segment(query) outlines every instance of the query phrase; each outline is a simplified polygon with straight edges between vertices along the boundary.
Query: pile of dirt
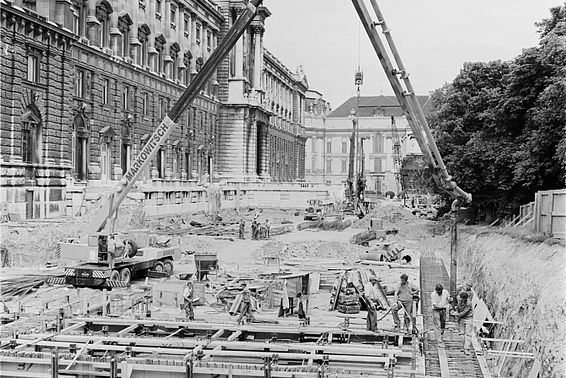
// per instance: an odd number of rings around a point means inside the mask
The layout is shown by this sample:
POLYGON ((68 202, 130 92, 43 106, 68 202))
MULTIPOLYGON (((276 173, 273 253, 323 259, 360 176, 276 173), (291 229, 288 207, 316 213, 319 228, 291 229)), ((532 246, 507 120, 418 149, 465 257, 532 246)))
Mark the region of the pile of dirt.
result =
POLYGON ((262 247, 258 251, 261 256, 278 256, 283 259, 344 259, 347 261, 355 261, 361 252, 365 251, 364 247, 333 241, 315 240, 317 241, 304 241, 300 242, 284 243, 277 241, 272 241, 266 244, 262 247))
POLYGON ((374 218, 378 218, 382 219, 384 228, 397 227, 402 223, 406 223, 415 220, 415 217, 410 210, 398 203, 390 202, 384 200, 377 203, 376 207, 373 209, 363 218, 354 222, 352 227, 357 228, 370 228, 370 219, 374 218))
MULTIPOLYGON (((1 246, 7 250, 7 257, 3 264, 9 267, 37 267, 44 266, 49 262, 56 262, 57 256, 58 244, 70 238, 79 238, 87 227, 97 207, 93 206, 85 216, 52 220, 40 220, 36 221, 7 223, 2 225, 2 239, 1 246)), ((132 201, 132 203, 121 206, 115 229, 123 231, 140 228, 140 205, 132 201)))

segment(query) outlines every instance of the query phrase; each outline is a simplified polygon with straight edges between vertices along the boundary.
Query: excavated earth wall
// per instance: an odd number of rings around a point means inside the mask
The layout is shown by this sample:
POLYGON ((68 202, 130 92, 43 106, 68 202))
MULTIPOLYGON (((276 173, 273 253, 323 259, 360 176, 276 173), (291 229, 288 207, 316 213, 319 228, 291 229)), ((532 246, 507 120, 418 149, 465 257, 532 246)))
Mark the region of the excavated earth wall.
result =
MULTIPOLYGON (((463 229, 461 233, 458 254, 459 275, 463 282, 468 281, 472 282, 476 291, 485 301, 495 319, 504 323, 496 327, 494 338, 526 340, 526 344, 511 344, 510 352, 515 350, 534 353, 537 360, 514 358, 507 358, 504 363, 500 360, 501 376, 514 377, 528 377, 533 365, 540 366, 540 377, 566 377, 564 360, 566 349, 566 277, 565 264, 566 248, 561 244, 532 243, 507 235, 496 233, 489 233, 472 229, 463 229)), ((493 349, 499 349, 503 346, 499 344, 493 349)))

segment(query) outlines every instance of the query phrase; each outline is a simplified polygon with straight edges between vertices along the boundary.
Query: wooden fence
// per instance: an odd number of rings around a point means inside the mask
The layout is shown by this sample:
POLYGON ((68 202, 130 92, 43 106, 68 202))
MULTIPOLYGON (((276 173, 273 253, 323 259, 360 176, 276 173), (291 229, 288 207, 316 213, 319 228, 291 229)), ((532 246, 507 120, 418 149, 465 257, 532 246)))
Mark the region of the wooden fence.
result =
POLYGON ((558 238, 565 239, 566 237, 566 189, 559 190, 539 191, 535 194, 534 210, 535 215, 534 220, 534 232, 541 233, 558 238))
POLYGON ((524 205, 520 206, 519 214, 505 224, 504 228, 517 227, 529 227, 534 233, 540 233, 558 238, 566 239, 566 189, 557 190, 540 191, 535 194, 535 201, 524 205))

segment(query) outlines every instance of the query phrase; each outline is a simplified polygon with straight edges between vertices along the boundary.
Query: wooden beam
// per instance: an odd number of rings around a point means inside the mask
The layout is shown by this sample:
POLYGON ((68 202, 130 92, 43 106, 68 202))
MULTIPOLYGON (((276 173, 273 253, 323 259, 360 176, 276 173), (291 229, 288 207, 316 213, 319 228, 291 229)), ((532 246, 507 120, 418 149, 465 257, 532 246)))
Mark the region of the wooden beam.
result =
POLYGON ((176 335, 182 331, 186 330, 183 328, 179 328, 179 329, 170 334, 163 339, 168 339, 176 335))
POLYGON ((444 348, 437 348, 439 359, 441 373, 441 377, 444 378, 451 378, 451 376, 447 358, 446 351, 444 348))
POLYGON ((60 333, 63 334, 72 331, 76 330, 85 326, 86 324, 86 322, 82 321, 78 323, 76 323, 61 330, 60 333))
POLYGON ((480 338, 480 340, 485 341, 499 342, 516 343, 524 343, 527 341, 523 340, 508 339, 490 338, 480 338))
POLYGON ((118 336, 121 337, 125 335, 138 328, 140 326, 136 324, 133 324, 125 328, 118 332, 117 333, 118 336))
POLYGON ((492 378, 491 373, 486 360, 484 356, 483 357, 482 349, 477 338, 476 337, 472 337, 472 345, 481 371, 484 378, 492 378))
POLYGON ((242 333, 242 331, 240 330, 238 330, 234 332, 227 338, 227 341, 235 341, 242 333))
POLYGON ((225 329, 221 329, 216 332, 216 333, 211 336, 211 340, 215 340, 221 337, 225 331, 225 329))

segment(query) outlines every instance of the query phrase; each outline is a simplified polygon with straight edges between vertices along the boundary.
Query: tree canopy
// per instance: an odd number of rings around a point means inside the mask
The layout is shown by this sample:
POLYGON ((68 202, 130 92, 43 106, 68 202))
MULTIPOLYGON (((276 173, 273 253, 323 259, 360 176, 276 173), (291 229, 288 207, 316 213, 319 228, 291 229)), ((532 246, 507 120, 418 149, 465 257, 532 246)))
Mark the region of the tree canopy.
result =
POLYGON ((432 109, 428 117, 441 153, 449 170, 460 187, 473 194, 475 207, 488 217, 509 215, 517 210, 518 206, 533 201, 535 191, 550 189, 564 188, 566 176, 566 13, 564 5, 550 9, 550 18, 537 23, 540 39, 538 46, 526 49, 511 62, 500 61, 465 63, 459 74, 452 82, 437 90, 431 96, 432 109))

